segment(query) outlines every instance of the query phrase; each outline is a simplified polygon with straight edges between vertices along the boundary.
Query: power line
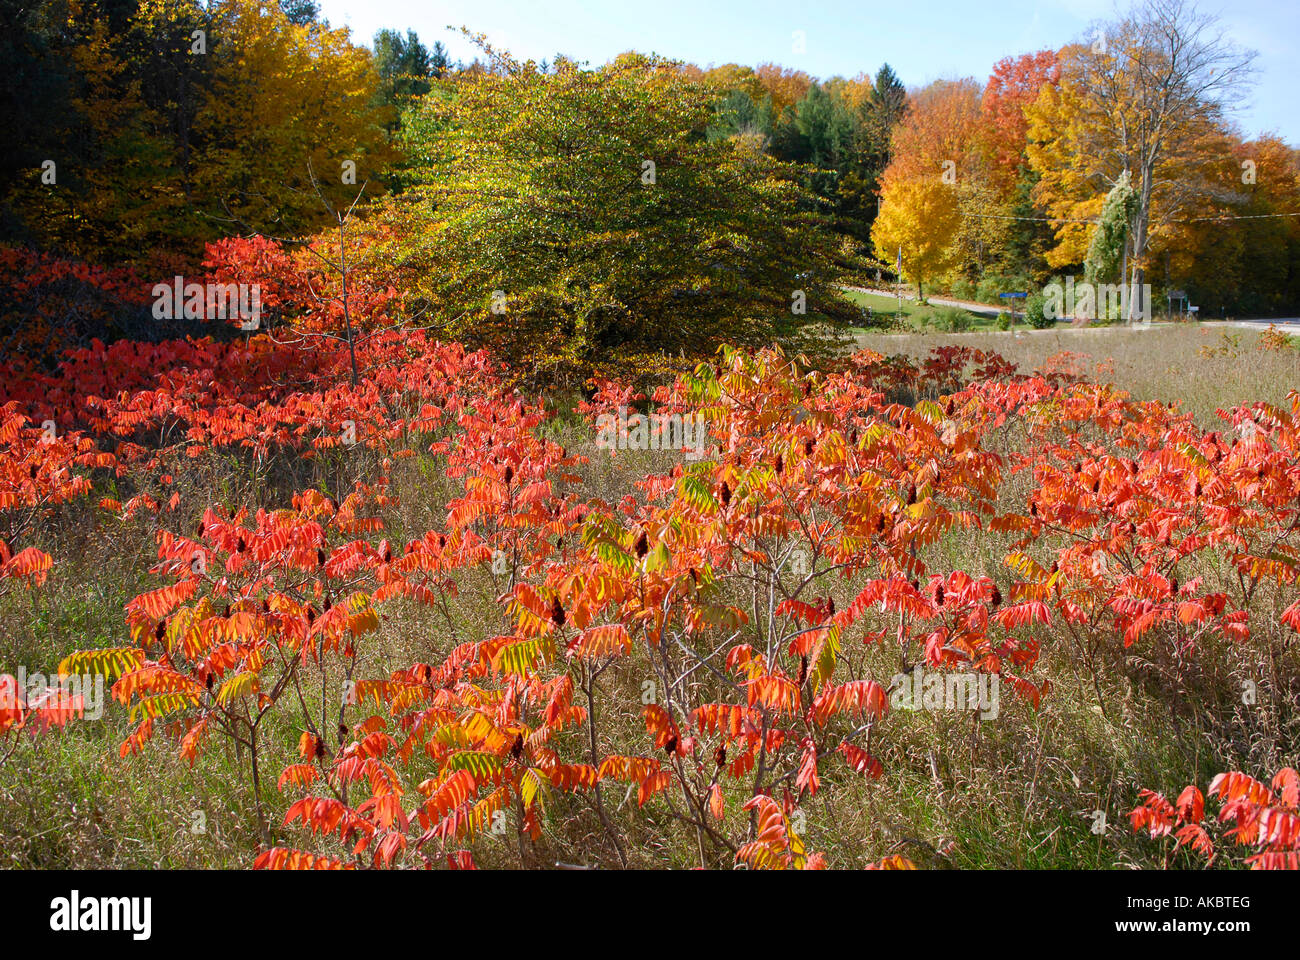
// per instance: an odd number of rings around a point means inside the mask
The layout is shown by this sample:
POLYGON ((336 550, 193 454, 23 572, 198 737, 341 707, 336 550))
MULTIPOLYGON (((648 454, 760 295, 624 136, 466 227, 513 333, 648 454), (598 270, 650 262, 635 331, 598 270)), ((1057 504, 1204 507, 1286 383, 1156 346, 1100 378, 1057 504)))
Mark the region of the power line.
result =
POLYGON ((1187 218, 1175 220, 1169 222, 1195 222, 1213 220, 1244 220, 1274 218, 1300 216, 1300 213, 1282 213, 1280 214, 1254 215, 1224 215, 1209 217, 1187 218))
POLYGON ((1041 217, 1025 217, 1001 215, 986 215, 967 213, 962 216, 983 219, 994 219, 1039 222, 1068 223, 1084 223, 1095 224, 1100 221, 1089 219, 1076 219, 1041 217))
MULTIPOLYGON (((1247 220, 1291 217, 1300 216, 1300 212, 1259 215, 1230 215, 1226 214, 1206 217, 1186 218, 1180 218, 1164 221, 1168 223, 1178 223, 1229 220, 1247 220)), ((981 219, 993 219, 1038 222, 1098 224, 1099 220, 1093 219, 1079 219, 1044 217, 1026 217, 1003 215, 993 215, 968 213, 963 216, 981 219)))

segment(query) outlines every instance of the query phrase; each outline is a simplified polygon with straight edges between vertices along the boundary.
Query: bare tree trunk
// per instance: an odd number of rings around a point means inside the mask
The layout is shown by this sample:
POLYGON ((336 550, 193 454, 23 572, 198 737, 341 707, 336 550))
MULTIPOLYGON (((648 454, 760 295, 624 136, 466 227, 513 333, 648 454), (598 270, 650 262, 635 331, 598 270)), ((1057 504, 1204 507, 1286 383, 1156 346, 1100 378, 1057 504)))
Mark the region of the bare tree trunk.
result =
POLYGON ((1143 161, 1141 168, 1141 179, 1138 210, 1135 220, 1133 235, 1133 280, 1131 301, 1136 301, 1138 308, 1137 313, 1144 318, 1148 316, 1150 306, 1145 295, 1145 268, 1144 263, 1148 245, 1151 202, 1153 186, 1153 162, 1143 161))

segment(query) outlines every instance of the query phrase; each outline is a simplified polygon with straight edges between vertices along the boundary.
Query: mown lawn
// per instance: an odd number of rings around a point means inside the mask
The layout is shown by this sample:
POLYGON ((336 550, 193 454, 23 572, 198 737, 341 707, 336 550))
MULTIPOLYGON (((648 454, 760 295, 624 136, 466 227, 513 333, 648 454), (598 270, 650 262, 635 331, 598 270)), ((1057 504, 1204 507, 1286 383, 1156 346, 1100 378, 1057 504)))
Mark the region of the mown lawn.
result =
MULTIPOLYGON (((979 314, 961 308, 937 306, 905 299, 902 302, 902 316, 907 332, 990 332, 998 329, 995 317, 979 314), (956 322, 967 325, 965 330, 951 329, 949 317, 961 318, 956 322)), ((899 302, 897 298, 877 295, 855 290, 845 290, 846 297, 859 305, 870 308, 873 314, 893 317, 899 313, 899 302)))

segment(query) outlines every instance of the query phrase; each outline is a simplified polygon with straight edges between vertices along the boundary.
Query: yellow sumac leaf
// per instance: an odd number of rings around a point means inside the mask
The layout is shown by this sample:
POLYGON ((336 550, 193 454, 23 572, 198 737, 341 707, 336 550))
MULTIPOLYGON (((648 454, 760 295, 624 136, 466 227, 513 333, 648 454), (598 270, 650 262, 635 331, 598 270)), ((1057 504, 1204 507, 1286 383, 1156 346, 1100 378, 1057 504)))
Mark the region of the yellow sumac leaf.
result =
POLYGON ((243 672, 227 679, 222 685, 217 694, 217 702, 223 706, 228 704, 233 700, 246 696, 256 691, 258 678, 255 673, 243 672))
POLYGON ((60 676, 80 675, 107 676, 113 675, 120 676, 140 668, 144 661, 144 654, 141 649, 133 647, 118 647, 93 650, 77 651, 65 658, 58 667, 60 676))

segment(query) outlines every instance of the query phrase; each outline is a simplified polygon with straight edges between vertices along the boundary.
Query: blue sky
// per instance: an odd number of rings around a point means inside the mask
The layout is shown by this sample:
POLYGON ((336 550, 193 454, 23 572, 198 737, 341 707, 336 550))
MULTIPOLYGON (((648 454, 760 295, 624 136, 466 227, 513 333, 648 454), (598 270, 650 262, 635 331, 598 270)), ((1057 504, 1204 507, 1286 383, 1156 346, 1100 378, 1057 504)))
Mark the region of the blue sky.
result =
MULTIPOLYGON (((456 59, 472 59, 475 49, 458 34, 461 25, 486 34, 491 42, 521 58, 549 59, 559 52, 597 65, 630 48, 702 64, 777 62, 822 77, 873 72, 886 60, 909 87, 940 78, 973 76, 983 81, 999 58, 1048 47, 1054 48, 1085 35, 1091 22, 1110 17, 1117 10, 1112 0, 893 0, 887 3, 845 0, 438 0, 319 0, 323 15, 335 26, 349 26, 358 40, 368 44, 378 28, 415 29, 427 46, 440 39, 456 59), (806 52, 795 53, 794 32, 804 33, 806 52)), ((1202 10, 1218 14, 1232 39, 1259 52, 1257 85, 1235 118, 1248 137, 1271 130, 1300 145, 1300 99, 1293 90, 1300 50, 1300 5, 1294 0, 1236 0, 1202 3, 1202 10)))

